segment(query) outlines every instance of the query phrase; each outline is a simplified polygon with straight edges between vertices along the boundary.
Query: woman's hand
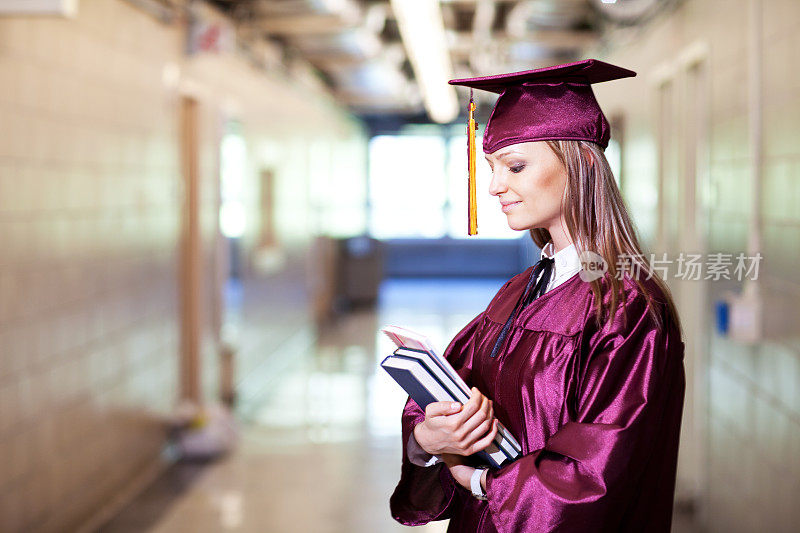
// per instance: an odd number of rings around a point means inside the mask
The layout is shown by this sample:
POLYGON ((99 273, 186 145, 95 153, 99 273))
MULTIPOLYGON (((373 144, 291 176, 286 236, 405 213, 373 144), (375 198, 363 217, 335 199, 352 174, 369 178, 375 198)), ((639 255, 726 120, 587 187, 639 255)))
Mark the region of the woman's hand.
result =
MULTIPOLYGON (((448 467, 453 478, 461 485, 468 490, 471 490, 471 478, 475 470, 475 468, 465 464, 463 456, 448 454, 442 454, 442 459, 448 467)), ((480 482, 485 493, 486 490, 486 480, 487 472, 485 469, 482 473, 480 482)))
POLYGON ((421 448, 431 455, 450 454, 469 456, 488 447, 492 442, 498 430, 498 423, 494 417, 492 401, 480 393, 477 388, 472 387, 469 401, 462 406, 457 402, 432 402, 426 408, 426 418, 414 428, 414 436, 421 448))

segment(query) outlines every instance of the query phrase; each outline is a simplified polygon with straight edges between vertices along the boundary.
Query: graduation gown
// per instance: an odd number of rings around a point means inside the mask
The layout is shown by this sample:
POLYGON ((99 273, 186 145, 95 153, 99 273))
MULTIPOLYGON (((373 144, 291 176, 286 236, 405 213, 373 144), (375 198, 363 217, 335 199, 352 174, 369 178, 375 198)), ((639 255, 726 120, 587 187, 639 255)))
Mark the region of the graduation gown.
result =
MULTIPOLYGON (((685 384, 683 361, 684 346, 677 326, 668 320, 663 304, 656 304, 666 325, 660 331, 648 311, 644 296, 632 279, 623 280, 624 297, 611 323, 603 328, 595 324, 594 298, 589 284, 576 275, 532 302, 518 314, 506 338, 506 347, 493 359, 488 354, 524 288, 532 267, 505 283, 486 308, 454 337, 444 355, 470 386, 474 386, 493 401, 495 415, 521 443, 522 457, 487 474, 487 501, 480 501, 455 481, 444 463, 422 468, 408 460, 407 442, 415 425, 424 420, 424 412, 409 398, 402 413, 403 454, 400 480, 390 500, 391 514, 396 521, 409 526, 450 518, 449 532, 638 531, 670 531, 680 426, 685 384)), ((655 283, 643 281, 656 292, 655 283)), ((654 292, 663 303, 663 293, 654 292)))

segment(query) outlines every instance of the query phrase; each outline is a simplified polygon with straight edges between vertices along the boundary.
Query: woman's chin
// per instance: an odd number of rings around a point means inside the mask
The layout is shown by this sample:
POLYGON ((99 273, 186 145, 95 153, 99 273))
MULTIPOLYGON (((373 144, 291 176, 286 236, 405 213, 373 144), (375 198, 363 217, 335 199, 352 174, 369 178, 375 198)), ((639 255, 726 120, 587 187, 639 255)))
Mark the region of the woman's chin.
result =
POLYGON ((509 224, 510 229, 516 231, 525 231, 531 228, 529 227, 530 226, 509 224))
POLYGON ((528 221, 515 220, 513 217, 509 217, 507 221, 509 228, 515 231, 523 231, 528 230, 534 227, 537 227, 537 224, 533 224, 528 221))

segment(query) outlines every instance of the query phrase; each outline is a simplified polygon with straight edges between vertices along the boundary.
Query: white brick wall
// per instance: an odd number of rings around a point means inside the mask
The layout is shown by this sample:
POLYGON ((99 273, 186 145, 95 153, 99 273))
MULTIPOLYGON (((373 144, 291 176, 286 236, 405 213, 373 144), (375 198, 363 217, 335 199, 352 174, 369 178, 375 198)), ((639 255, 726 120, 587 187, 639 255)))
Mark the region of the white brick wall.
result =
POLYGON ((83 1, 77 20, 41 18, 0 18, 0 121, 4 131, 0 138, 0 286, 0 452, 5 457, 0 473, 0 531, 70 529, 142 467, 151 463, 160 451, 164 435, 157 417, 171 410, 176 392, 178 354, 175 243, 179 233, 177 144, 171 99, 160 84, 160 64, 177 59, 179 34, 158 25, 146 16, 119 2, 83 1), (147 31, 148 39, 132 41, 132 36, 147 31))

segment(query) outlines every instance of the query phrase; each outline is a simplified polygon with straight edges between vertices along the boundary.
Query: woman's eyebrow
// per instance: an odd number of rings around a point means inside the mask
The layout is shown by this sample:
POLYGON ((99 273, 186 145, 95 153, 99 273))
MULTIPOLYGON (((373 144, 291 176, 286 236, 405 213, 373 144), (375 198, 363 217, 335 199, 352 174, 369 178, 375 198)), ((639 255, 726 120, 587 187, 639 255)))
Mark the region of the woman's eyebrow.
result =
MULTIPOLYGON (((514 151, 509 151, 496 156, 496 159, 500 160, 508 156, 516 154, 521 155, 514 151)), ((488 155, 484 154, 487 161, 490 161, 488 155)))

